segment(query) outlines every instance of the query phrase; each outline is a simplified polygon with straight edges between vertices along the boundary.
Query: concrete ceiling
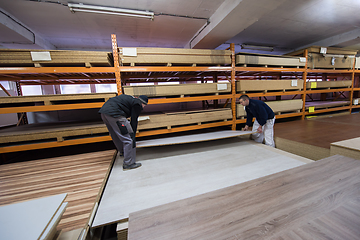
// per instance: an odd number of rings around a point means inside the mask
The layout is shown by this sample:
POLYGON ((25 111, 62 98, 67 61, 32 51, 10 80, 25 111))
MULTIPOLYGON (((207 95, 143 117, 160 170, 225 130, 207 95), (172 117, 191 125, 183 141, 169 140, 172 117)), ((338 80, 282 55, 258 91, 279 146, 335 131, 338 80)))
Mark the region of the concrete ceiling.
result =
POLYGON ((89 0, 76 1, 28 0, 0 0, 0 48, 25 49, 47 49, 100 50, 111 51, 111 34, 116 34, 118 46, 127 47, 163 47, 188 48, 225 49, 231 43, 235 43, 236 52, 254 52, 272 54, 283 54, 313 45, 343 47, 360 50, 360 0, 201 0, 105 0, 101 1, 89 0), (153 21, 148 19, 104 14, 79 12, 72 13, 66 4, 75 3, 131 9, 153 11, 155 16, 153 21), (259 46, 270 46, 275 49, 271 52, 260 50, 251 50, 241 49, 241 44, 249 44, 259 46))

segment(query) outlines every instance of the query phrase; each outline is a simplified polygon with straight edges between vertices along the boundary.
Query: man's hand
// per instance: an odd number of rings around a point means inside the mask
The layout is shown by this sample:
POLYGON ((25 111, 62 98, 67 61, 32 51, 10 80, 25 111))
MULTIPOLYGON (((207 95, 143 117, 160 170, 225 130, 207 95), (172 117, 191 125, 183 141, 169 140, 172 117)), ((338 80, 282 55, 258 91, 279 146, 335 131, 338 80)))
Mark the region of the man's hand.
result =
POLYGON ((257 130, 258 133, 262 133, 262 126, 260 125, 257 130))
POLYGON ((249 126, 248 125, 244 125, 246 126, 241 130, 245 131, 248 131, 249 126))

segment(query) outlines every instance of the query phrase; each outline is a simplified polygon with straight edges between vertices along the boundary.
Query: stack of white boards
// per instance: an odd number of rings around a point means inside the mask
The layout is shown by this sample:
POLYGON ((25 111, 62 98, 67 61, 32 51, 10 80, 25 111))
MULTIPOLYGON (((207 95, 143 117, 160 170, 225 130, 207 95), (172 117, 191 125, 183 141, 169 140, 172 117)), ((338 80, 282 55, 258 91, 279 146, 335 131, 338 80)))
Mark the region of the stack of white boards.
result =
POLYGON ((68 202, 63 202, 68 194, 59 194, 61 195, 56 195, 18 203, 2 206, 0 208, 0 229, 1 239, 21 240, 28 239, 30 240, 35 239, 47 240, 53 238, 56 232, 56 228, 64 212, 68 202))

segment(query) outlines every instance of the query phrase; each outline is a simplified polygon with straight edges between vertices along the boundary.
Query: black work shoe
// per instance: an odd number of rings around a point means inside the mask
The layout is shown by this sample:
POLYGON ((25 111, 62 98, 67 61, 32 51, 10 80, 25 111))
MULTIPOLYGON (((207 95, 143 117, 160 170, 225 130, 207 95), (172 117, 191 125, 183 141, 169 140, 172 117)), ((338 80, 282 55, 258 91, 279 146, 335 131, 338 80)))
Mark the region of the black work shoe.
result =
POLYGON ((124 170, 134 169, 139 167, 143 164, 139 163, 135 163, 130 165, 125 165, 124 163, 123 167, 123 171, 124 170))

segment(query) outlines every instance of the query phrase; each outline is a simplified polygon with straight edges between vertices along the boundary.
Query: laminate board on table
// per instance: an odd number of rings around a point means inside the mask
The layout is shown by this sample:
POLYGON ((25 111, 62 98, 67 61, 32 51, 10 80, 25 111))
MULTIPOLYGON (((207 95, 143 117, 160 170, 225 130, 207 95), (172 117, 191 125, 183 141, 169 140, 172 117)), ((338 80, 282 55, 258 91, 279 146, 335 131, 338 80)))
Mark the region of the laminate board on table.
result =
POLYGON ((358 159, 360 160, 360 137, 356 138, 355 138, 337 142, 331 144, 330 151, 331 155, 341 155, 353 158, 358 159))
POLYGON ((359 239, 360 233, 360 161, 337 155, 331 157, 229 187, 178 201, 136 212, 130 213, 128 229, 128 239, 175 239, 179 240, 184 239, 285 239, 359 239))
POLYGON ((68 193, 66 200, 68 205, 63 215, 57 228, 59 230, 68 231, 84 227, 88 220, 95 202, 97 199, 111 166, 115 154, 115 150, 104 151, 73 155, 13 163, 0 165, 0 206, 59 194, 68 193))
POLYGON ((267 175, 305 164, 309 160, 251 141, 245 141, 238 138, 226 139, 206 142, 147 148, 141 148, 137 150, 137 162, 142 162, 142 167, 132 170, 122 170, 122 158, 117 158, 114 164, 93 222, 92 227, 97 227, 126 220, 131 212, 133 212, 212 191, 267 175))
POLYGON ((2 239, 10 239, 14 240, 21 239, 46 239, 41 235, 47 234, 46 229, 63 203, 67 195, 68 194, 58 194, 60 195, 51 196, 18 203, 2 206, 0 208, 0 230, 2 239))

